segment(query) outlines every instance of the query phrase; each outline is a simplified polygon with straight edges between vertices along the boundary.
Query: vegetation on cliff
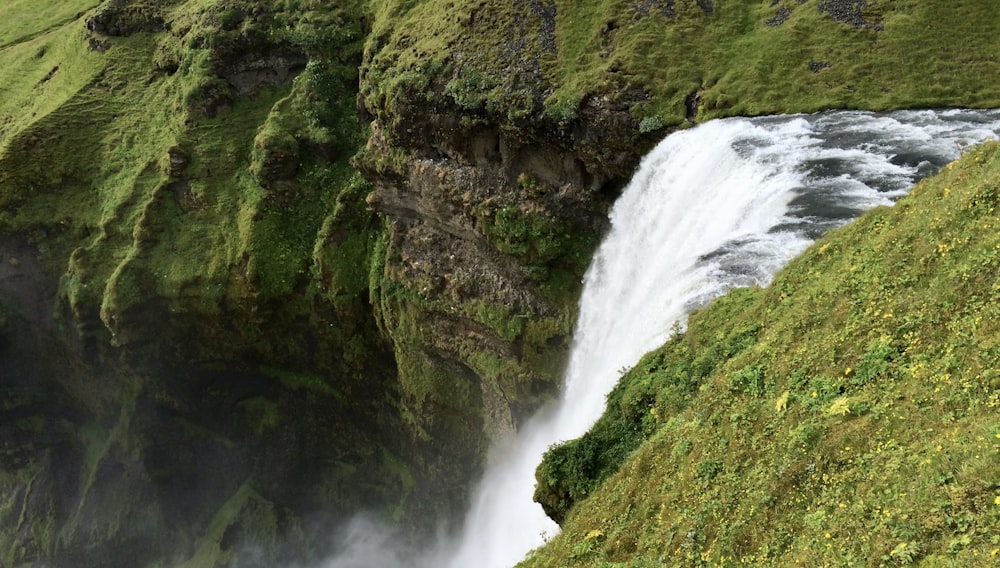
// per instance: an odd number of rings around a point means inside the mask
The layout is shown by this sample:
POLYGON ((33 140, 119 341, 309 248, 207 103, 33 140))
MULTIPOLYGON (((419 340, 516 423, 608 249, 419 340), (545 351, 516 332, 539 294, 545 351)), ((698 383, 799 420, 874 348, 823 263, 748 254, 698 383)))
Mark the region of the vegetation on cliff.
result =
MULTIPOLYGON (((686 118, 701 120, 721 116, 806 112, 829 108, 879 109, 949 105, 996 106, 999 102, 995 80, 996 21, 990 3, 977 0, 949 1, 743 0, 601 0, 584 3, 553 0, 522 2, 427 0, 420 2, 389 0, 376 15, 362 90, 369 108, 389 126, 419 94, 429 106, 446 99, 474 117, 519 126, 548 117, 563 128, 563 135, 579 137, 593 108, 624 103, 635 122, 632 126, 648 132, 682 124, 686 118)), ((619 148, 593 148, 610 154, 619 148)))
POLYGON ((521 566, 779 565, 901 565, 923 560, 932 565, 994 566, 1000 550, 1000 417, 1000 328, 1000 244, 995 227, 1000 200, 1000 144, 993 141, 975 149, 917 187, 893 208, 876 208, 847 227, 829 233, 780 273, 768 288, 736 290, 691 316, 688 328, 628 370, 609 397, 607 412, 583 438, 551 449, 538 470, 538 498, 561 519, 564 532, 527 559, 521 566))
MULTIPOLYGON (((367 7, 360 2, 331 7, 315 2, 115 2, 6 3, 0 10, 0 248, 0 289, 5 307, 2 383, 4 449, 0 505, 0 564, 57 561, 77 565, 226 564, 249 542, 263 547, 263 562, 277 561, 281 541, 291 537, 299 557, 319 552, 323 543, 307 542, 306 517, 315 511, 337 515, 369 506, 402 512, 421 459, 393 406, 397 391, 393 359, 372 315, 368 294, 368 266, 384 226, 363 202, 371 187, 347 162, 365 138, 355 105, 367 7)), ((445 499, 432 491, 410 511, 445 499)))

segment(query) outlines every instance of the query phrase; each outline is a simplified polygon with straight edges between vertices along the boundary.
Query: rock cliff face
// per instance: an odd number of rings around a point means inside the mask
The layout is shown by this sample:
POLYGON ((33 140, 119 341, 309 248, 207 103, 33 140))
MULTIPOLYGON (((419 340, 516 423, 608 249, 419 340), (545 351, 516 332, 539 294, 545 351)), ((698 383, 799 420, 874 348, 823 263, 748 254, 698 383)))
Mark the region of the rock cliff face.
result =
POLYGON ((636 127, 625 108, 588 108, 596 120, 615 123, 611 128, 586 120, 579 120, 577 133, 546 118, 540 105, 532 109, 521 126, 487 112, 471 112, 456 105, 447 92, 447 84, 436 78, 421 91, 410 91, 395 99, 391 115, 373 106, 372 135, 358 165, 377 186, 367 202, 389 220, 388 247, 377 290, 383 327, 393 342, 406 402, 417 419, 416 426, 434 439, 453 440, 474 434, 469 464, 484 453, 488 441, 507 436, 556 388, 570 339, 580 278, 592 250, 606 227, 606 209, 638 159, 639 146, 624 138, 636 127), (621 137, 613 169, 592 159, 580 148, 598 141, 588 138, 598 132, 602 138, 621 137), (434 429, 444 415, 459 420, 451 429, 434 429))
POLYGON ((630 113, 631 104, 644 98, 640 91, 612 91, 585 98, 569 117, 549 114, 544 103, 555 87, 542 68, 544 58, 556 55, 554 3, 518 2, 513 5, 462 5, 451 17, 419 19, 424 31, 409 27, 407 18, 415 13, 393 3, 376 20, 362 68, 362 101, 371 121, 371 136, 356 163, 376 187, 367 202, 389 220, 388 246, 377 292, 383 328, 393 342, 404 399, 419 432, 431 439, 460 441, 454 449, 469 451, 461 463, 478 464, 489 445, 507 436, 557 388, 572 329, 580 277, 606 225, 606 210, 653 138, 638 136, 638 121, 630 113), (450 45, 448 52, 428 52, 419 42, 429 36, 450 45))
POLYGON ((580 278, 604 229, 606 210, 648 147, 674 127, 716 116, 859 106, 874 108, 939 104, 999 104, 989 49, 998 34, 973 29, 944 47, 925 23, 954 25, 976 19, 972 2, 957 3, 943 18, 933 7, 900 8, 874 2, 787 1, 764 4, 698 0, 575 3, 549 0, 440 0, 330 3, 318 1, 184 0, 161 2, 74 0, 35 13, 16 5, 0 7, 0 314, 0 562, 77 566, 274 564, 287 554, 307 559, 326 552, 315 531, 352 512, 371 508, 416 531, 458 512, 491 444, 501 441, 555 391, 571 337, 580 278), (960 61, 928 87, 936 61, 960 61))
POLYGON ((346 164, 362 139, 355 109, 360 43, 365 36, 364 9, 359 5, 317 14, 278 10, 266 3, 109 2, 66 21, 39 22, 36 37, 7 46, 0 146, 0 362, 3 444, 0 509, 0 563, 71 566, 222 565, 237 562, 245 549, 259 549, 258 562, 273 565, 290 549, 298 557, 323 554, 323 540, 310 538, 314 526, 365 508, 435 516, 449 499, 449 488, 424 483, 412 500, 425 449, 411 446, 408 428, 395 405, 400 396, 391 344, 380 335, 368 298, 368 267, 383 228, 363 202, 371 187, 346 164))

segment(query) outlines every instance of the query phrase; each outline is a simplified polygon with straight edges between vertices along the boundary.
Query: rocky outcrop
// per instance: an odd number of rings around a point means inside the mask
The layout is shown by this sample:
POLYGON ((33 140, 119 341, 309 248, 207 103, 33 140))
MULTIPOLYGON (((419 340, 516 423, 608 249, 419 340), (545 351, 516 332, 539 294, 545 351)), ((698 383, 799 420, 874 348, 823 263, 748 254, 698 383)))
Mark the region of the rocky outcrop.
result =
POLYGON ((166 29, 166 24, 162 8, 167 5, 173 4, 177 1, 159 2, 154 6, 147 5, 139 6, 127 0, 111 0, 106 2, 91 16, 87 18, 86 25, 89 30, 102 35, 122 37, 142 32, 151 33, 159 32, 166 29))
POLYGON ((766 26, 773 27, 779 26, 782 24, 791 16, 792 10, 786 6, 780 6, 775 14, 771 17, 764 21, 766 26))
MULTIPOLYGON (((578 119, 562 124, 543 115, 544 82, 526 97, 536 102, 524 118, 515 120, 466 103, 448 88, 461 78, 477 72, 457 65, 449 76, 436 76, 424 91, 404 91, 392 99, 393 109, 367 106, 374 119, 366 152, 357 163, 376 186, 367 203, 393 221, 379 293, 383 323, 399 360, 404 399, 422 431, 439 440, 461 440, 445 453, 463 458, 454 468, 480 463, 490 444, 508 436, 556 389, 571 334, 580 279, 591 252, 605 230, 607 208, 637 162, 643 146, 635 144, 636 121, 629 115, 627 102, 604 96, 586 98, 578 110, 578 119), (437 416, 463 417, 453 424, 462 431, 440 429, 437 416)), ((545 26, 545 14, 527 8, 520 15, 527 26, 545 26)), ((527 59, 526 68, 510 70, 514 75, 535 73, 527 59)))
POLYGON ((228 61, 220 74, 235 90, 238 96, 254 95, 261 86, 275 86, 285 84, 297 75, 304 69, 308 58, 302 54, 283 54, 267 53, 265 54, 244 54, 233 60, 228 61))
POLYGON ((821 0, 817 6, 820 11, 827 14, 835 20, 861 29, 872 29, 876 31, 882 30, 882 26, 877 17, 872 15, 866 0, 821 0))

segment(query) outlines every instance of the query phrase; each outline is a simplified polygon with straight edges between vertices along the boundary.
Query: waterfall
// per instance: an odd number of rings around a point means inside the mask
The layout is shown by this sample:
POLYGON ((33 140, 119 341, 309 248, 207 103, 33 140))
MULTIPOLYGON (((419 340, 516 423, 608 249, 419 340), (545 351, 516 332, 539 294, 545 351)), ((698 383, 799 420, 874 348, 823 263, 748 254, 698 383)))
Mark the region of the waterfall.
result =
MULTIPOLYGON (((676 322, 682 327, 688 313, 735 286, 765 285, 780 268, 826 230, 844 224, 872 206, 890 205, 918 180, 957 157, 962 147, 1000 134, 1000 111, 924 110, 881 114, 849 111, 775 117, 722 119, 674 133, 661 142, 644 160, 610 213, 612 226, 585 275, 577 326, 561 399, 526 423, 510 446, 496 451, 497 456, 476 488, 458 540, 444 542, 410 565, 461 568, 503 568, 512 566, 559 529, 533 501, 534 471, 547 447, 582 435, 600 416, 606 396, 623 370, 666 340, 676 322)), ((352 566, 334 561, 329 567, 352 566)))

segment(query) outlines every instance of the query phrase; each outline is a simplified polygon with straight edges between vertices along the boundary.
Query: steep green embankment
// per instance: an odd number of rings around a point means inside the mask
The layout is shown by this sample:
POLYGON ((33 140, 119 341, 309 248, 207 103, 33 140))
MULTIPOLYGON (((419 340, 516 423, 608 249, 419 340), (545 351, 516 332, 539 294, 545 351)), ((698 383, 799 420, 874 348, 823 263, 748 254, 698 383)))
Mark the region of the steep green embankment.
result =
POLYGON ((925 560, 931 565, 995 566, 1000 552, 1000 372, 1000 144, 994 142, 975 149, 918 186, 892 209, 878 208, 847 227, 828 234, 784 270, 767 289, 738 290, 691 316, 689 328, 646 356, 627 373, 609 397, 606 414, 586 436, 550 450, 538 471, 538 498, 564 519, 563 532, 522 566, 777 565, 893 565, 925 560))
MULTIPOLYGON (((372 187, 347 163, 365 137, 356 112, 357 74, 366 27, 364 3, 190 1, 149 3, 99 2, 6 2, 0 12, 0 312, 6 313, 0 333, 0 428, 3 434, 0 480, 0 564, 56 561, 63 565, 220 565, 246 544, 263 548, 264 563, 280 552, 276 544, 292 536, 296 554, 307 556, 325 543, 304 543, 309 513, 344 514, 370 505, 385 510, 400 506, 415 485, 408 467, 419 467, 421 451, 408 444, 405 426, 393 407, 396 396, 394 361, 376 326, 368 300, 369 262, 384 228, 362 201, 372 187)), ((443 491, 429 490, 409 511, 441 501, 443 491)))

